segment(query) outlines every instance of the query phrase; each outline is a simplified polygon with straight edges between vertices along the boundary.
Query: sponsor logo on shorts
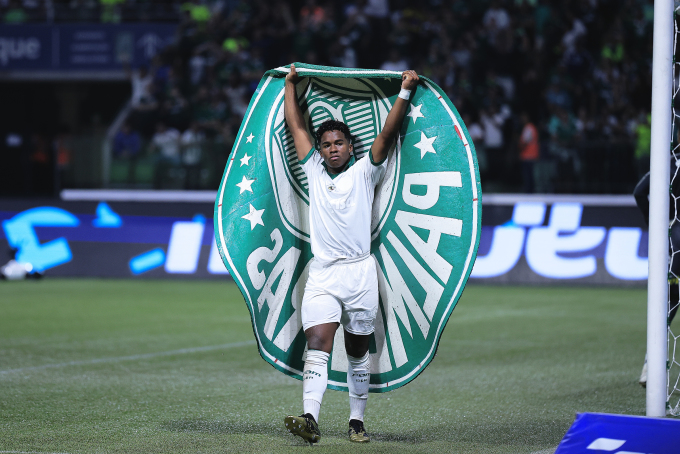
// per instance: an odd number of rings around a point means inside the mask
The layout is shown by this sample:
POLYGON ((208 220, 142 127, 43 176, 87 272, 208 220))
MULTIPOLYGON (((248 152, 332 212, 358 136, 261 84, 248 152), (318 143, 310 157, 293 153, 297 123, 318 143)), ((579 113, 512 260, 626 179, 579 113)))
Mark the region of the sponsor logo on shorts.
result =
MULTIPOLYGON (((380 305, 373 321, 376 327, 371 340, 371 391, 380 392, 402 386, 417 376, 431 360, 444 327, 472 269, 479 240, 481 209, 481 195, 475 154, 467 132, 454 107, 437 86, 426 80, 413 94, 398 142, 388 155, 386 175, 376 189, 371 225, 371 253, 378 265, 380 305)), ((308 185, 283 117, 283 79, 266 75, 252 100, 218 192, 215 217, 217 244, 225 263, 243 293, 249 307, 262 356, 281 371, 301 379, 305 341, 300 318, 300 307, 311 260, 308 185)), ((358 77, 354 78, 308 77, 297 85, 299 101, 311 131, 330 118, 346 122, 355 138, 356 158, 364 158, 380 131, 401 87, 399 77, 358 77)), ((347 365, 342 328, 338 330, 330 362, 329 387, 347 390, 347 365)), ((347 199, 341 209, 354 202, 347 199)))

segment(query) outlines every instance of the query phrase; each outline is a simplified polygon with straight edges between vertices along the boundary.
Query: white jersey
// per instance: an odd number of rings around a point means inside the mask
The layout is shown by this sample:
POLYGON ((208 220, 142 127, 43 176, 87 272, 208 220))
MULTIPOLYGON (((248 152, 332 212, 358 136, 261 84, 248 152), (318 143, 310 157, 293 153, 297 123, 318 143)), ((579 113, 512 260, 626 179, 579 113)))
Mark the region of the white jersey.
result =
POLYGON ((323 159, 317 151, 312 149, 301 165, 308 179, 310 202, 310 231, 312 252, 316 259, 325 262, 358 257, 370 253, 371 217, 375 187, 386 172, 386 160, 378 165, 373 164, 368 155, 357 161, 351 156, 348 169, 332 178, 326 170, 323 159))

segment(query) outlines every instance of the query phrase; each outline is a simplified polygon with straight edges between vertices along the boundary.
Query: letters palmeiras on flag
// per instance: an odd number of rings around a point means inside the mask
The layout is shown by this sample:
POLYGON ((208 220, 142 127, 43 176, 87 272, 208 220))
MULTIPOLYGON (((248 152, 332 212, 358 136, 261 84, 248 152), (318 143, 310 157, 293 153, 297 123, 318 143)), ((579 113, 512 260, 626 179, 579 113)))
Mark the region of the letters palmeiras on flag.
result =
MULTIPOLYGON (((369 349, 371 356, 371 392, 385 392, 407 384, 423 371, 435 355, 442 332, 463 290, 475 260, 481 229, 481 189, 474 147, 463 122, 450 100, 437 85, 424 77, 411 97, 398 140, 389 153, 386 175, 376 189, 372 215, 371 254, 378 265, 380 304, 369 349)), ((312 256, 310 243, 308 182, 299 162, 284 117, 284 88, 287 66, 267 71, 256 90, 244 118, 219 187, 214 217, 217 246, 224 262, 245 297, 261 357, 283 373, 301 379, 306 343, 301 323, 300 308, 312 256)), ((336 119, 345 122, 351 130, 356 158, 366 157, 372 143, 381 130, 401 87, 401 72, 315 66, 295 64, 302 79, 297 85, 297 95, 312 139, 314 130, 325 120, 336 119)), ((347 390, 346 379, 347 365, 342 328, 337 330, 329 368, 329 388, 347 390)))

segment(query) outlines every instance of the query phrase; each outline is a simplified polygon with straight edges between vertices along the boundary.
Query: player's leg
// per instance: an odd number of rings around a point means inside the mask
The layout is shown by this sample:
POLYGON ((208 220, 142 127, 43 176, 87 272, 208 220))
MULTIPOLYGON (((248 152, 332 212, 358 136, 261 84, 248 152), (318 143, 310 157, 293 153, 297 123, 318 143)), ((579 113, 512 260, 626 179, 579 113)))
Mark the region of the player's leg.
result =
POLYGON ((368 396, 370 380, 370 365, 369 344, 370 335, 374 332, 376 314, 378 309, 379 298, 376 266, 374 258, 370 257, 365 260, 349 265, 345 273, 346 281, 350 283, 354 292, 351 298, 343 301, 343 311, 341 322, 344 328, 345 340, 345 347, 348 359, 348 369, 347 378, 350 408, 349 435, 351 441, 358 442, 368 442, 370 439, 366 433, 363 422, 368 396))
POLYGON ((670 230, 670 270, 668 282, 669 284, 669 290, 668 300, 669 304, 668 309, 668 326, 670 326, 677 312, 680 301, 679 283, 680 271, 680 254, 672 252, 680 250, 680 224, 676 220, 673 224, 670 230))
POLYGON ((347 380, 349 392, 350 413, 349 422, 349 436, 351 441, 360 442, 366 442, 370 440, 363 425, 364 416, 368 395, 370 379, 370 367, 369 344, 370 335, 359 335, 353 334, 345 330, 344 333, 346 351, 348 360, 348 367, 347 380))
POLYGON ((668 326, 670 326, 677 312, 680 305, 680 288, 676 278, 673 283, 669 281, 669 307, 668 326))
POLYGON ((370 375, 370 358, 368 350, 370 335, 355 335, 346 330, 344 332, 345 345, 348 361, 348 372, 347 381, 349 390, 350 412, 350 419, 363 420, 368 394, 370 375))
MULTIPOLYGON (((669 287, 668 290, 668 308, 669 310, 667 322, 668 326, 670 326, 674 319, 680 305, 680 287, 678 282, 678 278, 672 278, 668 280, 669 287)), ((645 356, 645 361, 639 379, 639 383, 642 387, 646 387, 647 377, 647 356, 645 356)), ((672 270, 674 274, 678 272, 677 260, 674 256, 672 259, 672 270)))
POLYGON ((303 414, 299 416, 288 416, 284 419, 284 423, 289 432, 299 436, 311 444, 320 441, 321 435, 318 426, 318 421, 322 399, 327 386, 328 376, 328 361, 336 330, 339 325, 338 321, 313 326, 305 330, 308 345, 308 349, 303 371, 303 414))
POLYGON ((321 291, 313 285, 315 280, 311 272, 301 306, 301 316, 308 348, 303 371, 303 414, 299 416, 287 416, 284 420, 286 428, 292 433, 301 437, 310 443, 317 443, 320 439, 320 433, 318 423, 321 404, 328 382, 328 359, 332 349, 334 336, 339 324, 341 309, 340 302, 332 296, 321 291))
POLYGON ((328 380, 328 361, 333 344, 335 333, 339 325, 338 321, 313 326, 305 330, 308 346, 307 357, 304 365, 303 378, 303 411, 312 415, 317 422, 318 420, 322 399, 326 389, 328 380))

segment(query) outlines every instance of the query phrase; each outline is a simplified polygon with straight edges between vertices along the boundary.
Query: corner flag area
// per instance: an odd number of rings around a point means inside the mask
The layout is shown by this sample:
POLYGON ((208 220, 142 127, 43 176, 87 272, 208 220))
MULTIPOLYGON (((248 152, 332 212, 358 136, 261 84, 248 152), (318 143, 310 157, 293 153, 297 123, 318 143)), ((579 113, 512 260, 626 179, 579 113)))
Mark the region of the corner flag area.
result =
POLYGON ((47 279, 37 282, 3 282, 0 300, 0 452, 51 453, 102 452, 185 452, 298 453, 302 449, 338 453, 553 453, 578 412, 643 415, 646 394, 636 381, 645 353, 646 290, 637 288, 503 287, 468 285, 442 336, 437 355, 427 370, 411 383, 390 393, 372 395, 365 426, 372 439, 365 447, 347 442, 346 392, 327 391, 320 419, 322 443, 310 449, 285 431, 281 422, 285 415, 300 413, 300 382, 284 376, 259 358, 248 312, 237 286, 230 282, 133 280, 47 279))

